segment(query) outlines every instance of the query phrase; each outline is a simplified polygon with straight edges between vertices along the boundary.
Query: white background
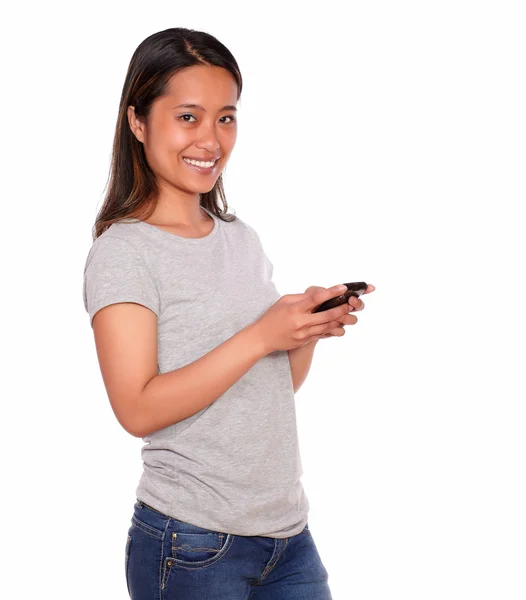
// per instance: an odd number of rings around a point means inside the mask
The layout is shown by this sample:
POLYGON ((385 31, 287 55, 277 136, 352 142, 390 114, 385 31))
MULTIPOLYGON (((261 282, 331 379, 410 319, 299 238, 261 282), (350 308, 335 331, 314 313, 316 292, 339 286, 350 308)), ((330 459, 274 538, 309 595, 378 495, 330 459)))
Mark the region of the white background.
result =
POLYGON ((526 569, 524 229, 526 135, 525 21, 520 2, 412 1, 235 3, 192 2, 27 3, 3 10, 1 39, 3 336, 2 417, 2 572, 0 594, 3 598, 125 599, 124 548, 141 468, 141 440, 129 436, 114 418, 100 375, 89 318, 82 305, 82 276, 95 216, 102 203, 120 94, 130 56, 143 38, 168 27, 183 26, 211 32, 235 54, 244 78, 237 143, 224 175, 229 209, 256 228, 275 269, 274 280, 281 293, 301 293, 309 286, 364 280, 377 286, 344 337, 319 341, 307 381, 296 396, 305 485, 311 506, 309 521, 336 600, 454 600, 525 600, 526 569))

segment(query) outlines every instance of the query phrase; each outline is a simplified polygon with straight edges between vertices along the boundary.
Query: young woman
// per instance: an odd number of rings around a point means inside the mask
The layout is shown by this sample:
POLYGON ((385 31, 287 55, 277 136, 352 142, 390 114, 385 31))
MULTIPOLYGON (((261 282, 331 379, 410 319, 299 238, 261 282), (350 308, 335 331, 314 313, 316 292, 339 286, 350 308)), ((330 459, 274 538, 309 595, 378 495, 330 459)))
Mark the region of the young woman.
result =
POLYGON ((105 200, 97 218, 84 273, 84 303, 91 320, 102 377, 116 418, 126 431, 146 441, 142 449, 143 473, 138 486, 125 548, 125 572, 129 594, 133 600, 169 599, 200 600, 329 600, 328 574, 320 558, 307 522, 309 505, 300 480, 302 473, 295 417, 294 394, 308 374, 314 347, 319 338, 344 335, 343 326, 358 320, 348 312, 364 308, 360 299, 324 312, 311 313, 317 305, 341 293, 339 288, 312 287, 302 294, 280 296, 272 280, 272 266, 253 227, 227 211, 221 174, 235 145, 237 131, 236 106, 243 86, 236 60, 224 45, 207 33, 175 27, 150 36, 139 45, 130 62, 121 97, 113 150, 111 180, 105 200))

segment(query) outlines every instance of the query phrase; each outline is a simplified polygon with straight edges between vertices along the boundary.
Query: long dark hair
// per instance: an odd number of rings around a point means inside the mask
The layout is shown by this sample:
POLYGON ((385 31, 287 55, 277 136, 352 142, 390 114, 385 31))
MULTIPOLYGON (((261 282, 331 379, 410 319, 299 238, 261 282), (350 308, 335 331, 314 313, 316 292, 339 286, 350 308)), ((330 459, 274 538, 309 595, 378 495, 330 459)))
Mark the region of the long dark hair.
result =
MULTIPOLYGON (((141 42, 135 51, 129 64, 121 96, 113 145, 109 183, 103 204, 96 218, 92 234, 93 240, 100 236, 110 225, 122 219, 131 218, 147 219, 154 211, 158 200, 159 190, 154 174, 147 162, 143 147, 130 129, 127 114, 128 105, 133 105, 137 116, 147 118, 153 102, 167 91, 170 78, 179 70, 196 65, 220 66, 231 72, 237 82, 239 99, 242 89, 242 78, 237 62, 229 50, 213 36, 205 32, 184 28, 170 28, 151 35, 141 42)), ((235 220, 236 216, 227 212, 228 208, 223 186, 222 174, 220 174, 213 188, 208 192, 200 195, 200 205, 212 212, 219 218, 228 222, 235 220), (219 207, 219 199, 223 202, 224 210, 219 207)))

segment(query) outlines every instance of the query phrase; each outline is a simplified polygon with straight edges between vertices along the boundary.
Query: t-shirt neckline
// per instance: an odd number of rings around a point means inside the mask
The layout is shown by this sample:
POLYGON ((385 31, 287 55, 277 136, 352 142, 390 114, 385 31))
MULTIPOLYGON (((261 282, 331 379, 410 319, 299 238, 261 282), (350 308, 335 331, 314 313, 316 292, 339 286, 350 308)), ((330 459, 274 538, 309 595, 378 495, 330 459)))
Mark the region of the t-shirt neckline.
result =
POLYGON ((210 233, 205 236, 197 238, 188 238, 169 232, 149 223, 139 220, 135 222, 143 227, 164 238, 183 243, 196 245, 206 243, 213 239, 217 233, 219 227, 218 218, 215 214, 203 206, 200 207, 213 218, 214 226, 210 233))

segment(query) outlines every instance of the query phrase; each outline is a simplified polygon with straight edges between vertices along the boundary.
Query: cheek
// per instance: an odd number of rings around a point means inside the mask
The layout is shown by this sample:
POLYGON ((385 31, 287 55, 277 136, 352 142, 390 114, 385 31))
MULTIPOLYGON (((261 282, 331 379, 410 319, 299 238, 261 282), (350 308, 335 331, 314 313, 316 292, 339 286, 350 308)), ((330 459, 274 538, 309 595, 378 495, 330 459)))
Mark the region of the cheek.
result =
POLYGON ((185 130, 179 127, 175 127, 171 129, 167 127, 165 131, 165 135, 163 140, 163 144, 167 152, 172 153, 172 154, 181 152, 193 144, 195 140, 195 133, 189 130, 185 130))
POLYGON ((237 128, 224 132, 220 139, 221 146, 225 149, 229 151, 234 147, 237 137, 237 128))
POLYGON ((183 131, 174 129, 170 132, 166 131, 163 135, 149 141, 148 149, 145 149, 148 161, 152 169, 159 170, 171 169, 176 162, 181 158, 184 150, 192 145, 192 137, 183 131))

